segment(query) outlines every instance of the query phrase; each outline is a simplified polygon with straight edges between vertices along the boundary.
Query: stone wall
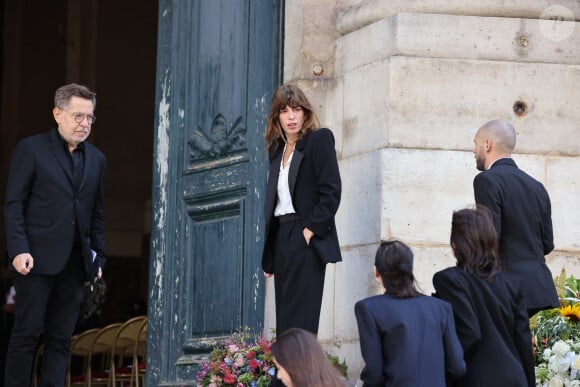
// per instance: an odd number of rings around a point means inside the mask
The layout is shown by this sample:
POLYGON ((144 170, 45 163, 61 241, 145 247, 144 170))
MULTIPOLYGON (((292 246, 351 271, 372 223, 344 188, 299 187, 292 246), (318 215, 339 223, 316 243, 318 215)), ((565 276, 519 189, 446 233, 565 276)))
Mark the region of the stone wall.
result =
MULTIPOLYGON (((396 237, 410 244, 416 254, 415 273, 421 288, 427 295, 432 292, 431 278, 436 270, 455 264, 448 243, 452 211, 474 204, 472 181, 477 172, 472 152, 473 138, 478 127, 490 119, 501 118, 512 122, 519 133, 514 158, 520 167, 545 184, 551 196, 556 249, 547 259, 554 276, 565 266, 568 273, 580 276, 580 181, 580 111, 580 23, 580 0, 561 1, 557 6, 548 1, 506 1, 392 0, 295 0, 286 2, 285 29, 284 80, 298 83, 312 100, 323 123, 335 132, 343 185, 343 196, 337 219, 344 262, 328 267, 319 338, 329 350, 347 361, 350 377, 356 379, 362 366, 353 307, 357 300, 382 291, 371 276, 374 253, 380 239, 396 237)), ((267 326, 273 326, 273 286, 269 283, 267 298, 267 326)))

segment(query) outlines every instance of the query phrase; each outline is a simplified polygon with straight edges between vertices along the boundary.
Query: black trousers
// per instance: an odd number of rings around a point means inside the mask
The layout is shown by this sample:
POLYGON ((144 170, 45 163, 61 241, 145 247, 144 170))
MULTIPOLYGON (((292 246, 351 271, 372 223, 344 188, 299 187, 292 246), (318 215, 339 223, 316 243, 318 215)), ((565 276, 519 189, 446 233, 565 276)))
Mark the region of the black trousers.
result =
MULTIPOLYGON (((280 224, 277 232, 275 248, 274 269, 276 315, 276 335, 278 336, 288 329, 293 328, 302 328, 317 335, 320 317, 326 267, 311 246, 307 245, 303 235, 303 227, 300 223, 300 219, 280 224)), ((269 385, 271 387, 284 387, 283 383, 274 375, 269 385)))
POLYGON ((70 350, 70 339, 74 330, 84 293, 84 263, 80 247, 75 246, 66 266, 61 272, 55 275, 41 275, 29 274, 25 276, 15 273, 13 277, 13 283, 16 289, 14 324, 11 335, 6 362, 4 381, 6 387, 30 387, 32 369, 35 353, 42 333, 44 340, 44 348, 40 370, 39 387, 64 387, 67 364, 70 350))
POLYGON ((275 247, 274 270, 276 315, 276 335, 280 335, 289 328, 301 328, 316 334, 318 330, 322 300, 326 267, 311 246, 307 245, 303 235, 303 227, 299 220, 279 224, 275 247))

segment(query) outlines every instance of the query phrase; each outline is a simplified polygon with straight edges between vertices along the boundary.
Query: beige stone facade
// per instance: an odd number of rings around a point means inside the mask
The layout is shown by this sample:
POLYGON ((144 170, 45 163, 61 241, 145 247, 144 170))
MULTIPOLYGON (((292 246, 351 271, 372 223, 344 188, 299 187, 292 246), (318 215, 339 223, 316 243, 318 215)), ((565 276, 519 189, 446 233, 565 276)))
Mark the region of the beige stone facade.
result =
MULTIPOLYGON (((410 244, 416 254, 415 273, 422 290, 429 295, 432 291, 431 279, 434 272, 455 263, 448 245, 452 211, 474 204, 472 181, 477 172, 472 152, 473 137, 478 127, 490 119, 501 118, 512 122, 518 132, 515 159, 519 166, 544 184, 551 195, 556 249, 547 259, 554 276, 565 266, 568 273, 580 276, 580 78, 580 9, 580 1, 500 0, 480 1, 418 0, 286 0, 285 24, 284 80, 298 83, 307 93, 316 107, 322 122, 335 132, 343 185, 343 196, 337 219, 344 262, 328 267, 319 338, 329 350, 347 361, 350 377, 355 380, 362 366, 353 307, 357 300, 381 291, 372 278, 372 265, 377 244, 381 238, 397 237, 410 244)), ((266 326, 273 326, 273 286, 268 283, 266 326)))

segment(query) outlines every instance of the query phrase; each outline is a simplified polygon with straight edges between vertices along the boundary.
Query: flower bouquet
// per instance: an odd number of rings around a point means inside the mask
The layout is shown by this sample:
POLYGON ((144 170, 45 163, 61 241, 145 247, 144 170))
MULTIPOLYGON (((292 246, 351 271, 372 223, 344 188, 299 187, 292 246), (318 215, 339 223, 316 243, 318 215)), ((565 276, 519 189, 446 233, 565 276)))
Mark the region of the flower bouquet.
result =
POLYGON ((530 322, 536 366, 536 381, 538 387, 565 387, 575 386, 580 387, 580 281, 571 276, 567 278, 563 269, 561 275, 555 279, 561 306, 557 308, 542 311, 532 317, 530 322))
POLYGON ((235 333, 224 342, 215 346, 210 355, 209 360, 201 364, 196 379, 198 387, 207 387, 232 386, 241 387, 245 386, 256 387, 264 387, 268 385, 275 370, 270 349, 271 341, 261 338, 255 338, 246 330, 240 333, 235 333))
POLYGON ((546 387, 573 387, 571 386, 580 387, 580 343, 570 340, 567 341, 559 340, 550 348, 545 349, 542 355, 544 360, 536 367, 536 380, 537 386, 546 387))

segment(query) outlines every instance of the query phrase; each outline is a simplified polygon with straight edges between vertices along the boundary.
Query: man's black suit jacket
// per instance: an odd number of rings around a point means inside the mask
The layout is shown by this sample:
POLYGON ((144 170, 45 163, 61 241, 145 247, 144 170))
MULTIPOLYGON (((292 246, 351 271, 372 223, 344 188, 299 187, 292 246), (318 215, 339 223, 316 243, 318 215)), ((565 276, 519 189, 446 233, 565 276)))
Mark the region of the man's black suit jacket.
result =
MULTIPOLYGON (((325 127, 308 133, 296 144, 289 171, 289 186, 294 208, 301 219, 301 225, 313 231, 315 235, 311 238, 311 245, 324 262, 338 262, 342 260, 334 218, 340 202, 341 192, 341 181, 334 146, 334 137, 331 131, 325 127)), ((262 259, 263 270, 268 273, 274 273, 274 243, 277 225, 274 216, 274 211, 277 200, 277 185, 284 145, 280 144, 278 148, 270 151, 270 165, 265 204, 265 242, 262 259)))
POLYGON ((533 313, 539 310, 559 306, 559 301, 551 273, 545 262, 545 256, 554 249, 550 199, 546 190, 542 184, 518 168, 512 158, 502 158, 494 162, 489 170, 480 173, 476 176, 473 183, 476 203, 484 205, 491 210, 493 221, 499 237, 499 252, 503 270, 521 275, 524 282, 524 303, 529 313, 533 313))
POLYGON ((35 261, 31 274, 57 274, 63 269, 70 255, 77 229, 83 251, 87 281, 95 278, 99 266, 103 267, 105 263, 103 201, 103 188, 106 165, 106 158, 97 148, 86 142, 84 144, 84 168, 80 184, 77 188, 73 178, 71 167, 58 131, 54 129, 47 133, 28 137, 19 142, 13 153, 6 195, 5 212, 6 235, 10 262, 19 253, 30 253, 35 261), (96 253, 95 259, 91 250, 96 253))

